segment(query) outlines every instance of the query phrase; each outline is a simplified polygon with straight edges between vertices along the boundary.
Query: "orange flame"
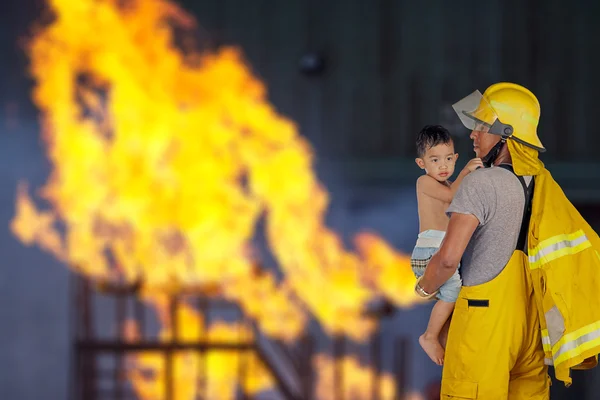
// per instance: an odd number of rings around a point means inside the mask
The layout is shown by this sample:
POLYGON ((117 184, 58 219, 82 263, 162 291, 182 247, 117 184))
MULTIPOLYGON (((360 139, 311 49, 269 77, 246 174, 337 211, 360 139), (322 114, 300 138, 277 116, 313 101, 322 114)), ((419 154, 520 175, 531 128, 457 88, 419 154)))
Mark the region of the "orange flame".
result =
MULTIPOLYGON (((195 351, 176 351, 172 357, 173 399, 180 400, 195 399, 200 393, 210 399, 226 399, 235 397, 236 386, 231 383, 238 380, 238 368, 241 362, 245 364, 245 374, 242 382, 244 391, 249 394, 255 394, 273 387, 272 378, 254 353, 210 351, 204 356, 195 351), (205 381, 201 378, 204 373, 205 381)), ((184 305, 178 308, 177 314, 179 331, 176 339, 184 343, 193 343, 202 339, 208 342, 236 342, 241 340, 252 341, 252 334, 245 326, 217 321, 212 324, 206 332, 202 330, 202 316, 192 309, 184 305)), ((129 357, 128 377, 131 381, 134 389, 139 396, 144 399, 164 398, 166 368, 164 355, 149 352, 129 357)), ((171 326, 166 319, 166 304, 158 298, 152 301, 157 308, 165 326, 171 326)), ((136 324, 130 323, 126 328, 126 337, 134 342, 139 336, 136 324)), ((168 329, 164 329, 160 332, 159 339, 166 341, 173 339, 173 332, 168 329)))
POLYGON ((367 269, 365 275, 372 278, 370 284, 374 287, 387 298, 395 304, 402 307, 409 306, 419 301, 419 297, 415 295, 414 290, 416 279, 411 269, 405 267, 410 264, 410 257, 397 252, 388 244, 374 234, 365 232, 360 234, 355 237, 355 243, 359 251, 365 260, 363 268, 367 269))
MULTIPOLYGON (((371 368, 361 365, 355 358, 345 357, 338 361, 342 373, 343 379, 341 383, 341 397, 351 399, 368 399, 372 398, 372 390, 374 382, 374 372, 371 368)), ((319 399, 328 399, 333 398, 336 390, 334 375, 335 365, 336 361, 324 355, 317 355, 313 361, 315 368, 319 373, 316 392, 319 399)), ((377 383, 379 386, 380 399, 395 399, 395 386, 393 378, 389 373, 382 373, 377 383)))
MULTIPOLYGON (((183 51, 175 45, 175 27, 189 30, 195 20, 166 0, 49 0, 53 21, 37 30, 30 43, 31 72, 36 81, 33 99, 42 112, 48 156, 53 166, 52 174, 41 193, 53 211, 38 211, 23 185, 18 189, 16 214, 10 229, 26 244, 36 244, 88 276, 103 281, 143 282, 143 296, 160 310, 158 299, 161 293, 176 292, 187 287, 216 287, 229 300, 237 301, 267 334, 290 340, 297 338, 311 314, 332 334, 344 334, 359 340, 367 338, 375 323, 362 315, 365 305, 375 292, 383 292, 400 306, 412 305, 414 280, 408 261, 375 235, 357 238, 363 258, 345 249, 339 237, 323 224, 329 197, 313 173, 311 146, 299 136, 295 124, 278 114, 268 102, 264 84, 254 77, 237 49, 227 48, 215 53, 183 51), (269 270, 258 267, 250 245, 258 219, 264 217, 269 245, 286 277, 280 283, 269 270)), ((151 355, 143 355, 136 362, 162 368, 151 355)), ((140 394, 157 389, 145 386, 141 375, 135 377, 140 394)), ((189 357, 182 355, 180 373, 187 373, 189 357)), ((263 386, 267 380, 258 377, 254 388, 263 386)))
MULTIPOLYGON (((374 293, 360 281, 361 260, 342 246, 341 240, 322 223, 329 198, 311 170, 311 148, 298 134, 293 123, 277 114, 267 101, 263 84, 253 77, 236 50, 227 48, 216 54, 183 53, 174 46, 174 34, 168 19, 190 22, 185 13, 164 0, 130 1, 125 9, 117 1, 53 0, 54 21, 31 40, 32 71, 37 83, 33 98, 44 114, 48 154, 55 168, 42 193, 66 228, 63 236, 51 228, 52 214, 39 214, 39 233, 27 235, 22 227, 38 215, 24 192, 19 190, 17 217, 12 228, 26 243, 37 237, 37 242, 70 264, 96 278, 135 281, 142 275, 147 294, 174 286, 218 284, 226 296, 237 301, 273 335, 295 338, 307 317, 291 296, 297 297, 330 332, 365 338, 373 324, 361 317, 363 306, 374 293), (287 279, 282 285, 264 270, 257 279, 248 247, 258 218, 266 214, 268 241, 287 279), (267 321, 278 315, 289 323, 268 327, 267 321), (267 313, 260 311, 267 302, 270 309, 267 313)), ((397 258, 390 277, 406 279, 406 292, 412 293, 408 263, 397 258)), ((387 293, 407 305, 408 293, 387 293)))

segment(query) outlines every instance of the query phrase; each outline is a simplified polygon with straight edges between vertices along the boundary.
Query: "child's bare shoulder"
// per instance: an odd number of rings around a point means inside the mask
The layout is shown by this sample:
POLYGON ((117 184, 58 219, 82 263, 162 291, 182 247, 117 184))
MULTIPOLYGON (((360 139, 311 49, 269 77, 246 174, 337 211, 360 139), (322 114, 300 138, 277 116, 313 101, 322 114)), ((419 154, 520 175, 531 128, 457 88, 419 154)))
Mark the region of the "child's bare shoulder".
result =
POLYGON ((434 189, 440 189, 445 187, 445 185, 444 184, 439 182, 434 178, 426 174, 420 176, 417 180, 417 187, 419 188, 434 189))
POLYGON ((438 181, 434 178, 430 176, 426 175, 422 175, 417 181, 416 189, 418 193, 423 194, 427 196, 447 203, 451 202, 453 197, 451 187, 446 183, 442 183, 438 181))
POLYGON ((435 179, 426 174, 424 174, 420 176, 419 177, 417 180, 417 184, 422 184, 430 180, 435 180, 435 179))

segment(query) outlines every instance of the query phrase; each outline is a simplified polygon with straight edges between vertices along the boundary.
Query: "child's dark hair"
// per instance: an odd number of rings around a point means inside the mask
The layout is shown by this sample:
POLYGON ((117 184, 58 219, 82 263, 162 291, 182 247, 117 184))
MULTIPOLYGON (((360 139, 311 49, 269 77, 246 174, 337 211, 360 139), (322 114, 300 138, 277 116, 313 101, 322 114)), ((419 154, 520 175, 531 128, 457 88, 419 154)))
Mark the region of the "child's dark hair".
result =
POLYGON ((452 143, 452 139, 448 130, 440 125, 426 125, 417 135, 416 145, 418 157, 423 157, 426 151, 430 148, 436 146, 440 144, 447 144, 452 143))

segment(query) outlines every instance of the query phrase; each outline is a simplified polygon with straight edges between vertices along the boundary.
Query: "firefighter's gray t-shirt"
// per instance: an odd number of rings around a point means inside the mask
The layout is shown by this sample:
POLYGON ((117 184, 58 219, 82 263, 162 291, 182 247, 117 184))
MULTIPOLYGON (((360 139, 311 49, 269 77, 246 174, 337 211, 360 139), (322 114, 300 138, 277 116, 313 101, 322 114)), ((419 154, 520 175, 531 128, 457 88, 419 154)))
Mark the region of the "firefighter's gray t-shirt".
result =
MULTIPOLYGON (((461 275, 464 286, 474 286, 490 281, 500 273, 508 262, 516 247, 522 222, 525 198, 523 187, 519 180, 512 172, 500 167, 493 167, 484 169, 479 169, 471 173, 464 178, 447 211, 449 216, 453 213, 470 214, 475 216, 479 221, 479 225, 476 229, 463 255, 461 263, 461 275)), ((527 177, 525 182, 529 185, 532 177, 527 177)))

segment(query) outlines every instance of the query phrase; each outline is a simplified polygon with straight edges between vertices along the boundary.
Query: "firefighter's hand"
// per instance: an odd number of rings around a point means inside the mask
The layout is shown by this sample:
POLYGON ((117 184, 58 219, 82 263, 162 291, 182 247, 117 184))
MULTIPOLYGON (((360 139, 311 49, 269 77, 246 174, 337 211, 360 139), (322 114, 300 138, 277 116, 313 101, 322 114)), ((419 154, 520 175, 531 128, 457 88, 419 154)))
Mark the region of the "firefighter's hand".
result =
POLYGON ((479 168, 483 168, 483 163, 481 159, 482 158, 473 158, 475 159, 471 159, 464 168, 464 170, 467 170, 468 172, 472 172, 479 168))

